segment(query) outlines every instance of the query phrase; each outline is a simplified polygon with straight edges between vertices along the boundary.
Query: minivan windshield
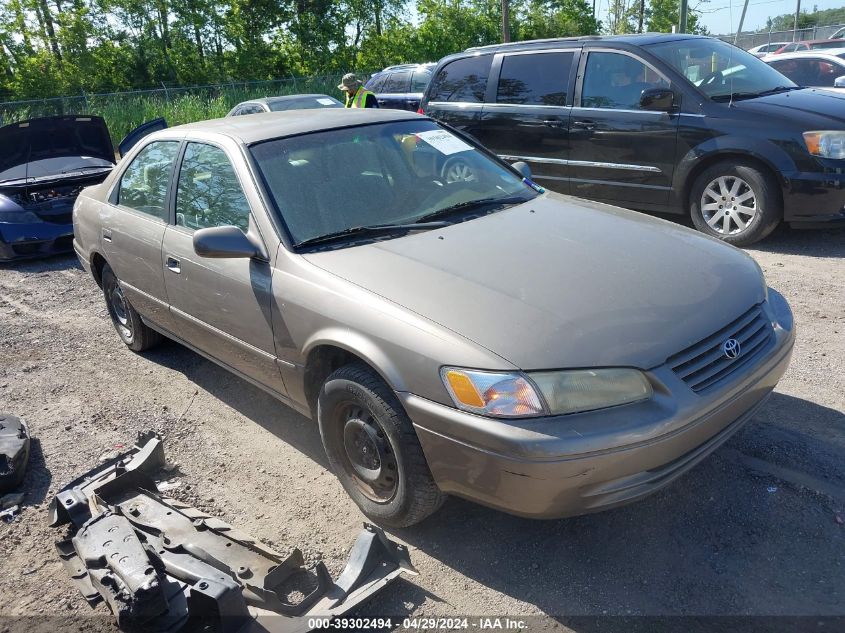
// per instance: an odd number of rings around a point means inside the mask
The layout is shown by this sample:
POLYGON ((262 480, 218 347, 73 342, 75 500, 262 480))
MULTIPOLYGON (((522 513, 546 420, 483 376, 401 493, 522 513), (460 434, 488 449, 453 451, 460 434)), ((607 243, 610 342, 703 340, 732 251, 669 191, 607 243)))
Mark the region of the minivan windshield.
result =
POLYGON ((249 149, 295 245, 332 240, 341 242, 365 237, 398 237, 412 230, 422 230, 472 218, 532 199, 538 192, 514 172, 468 142, 430 120, 419 119, 338 129, 260 142, 249 149))
POLYGON ((686 40, 677 40, 649 45, 648 50, 672 66, 708 97, 716 101, 756 97, 797 88, 796 84, 776 70, 750 53, 718 39, 698 38, 686 40))

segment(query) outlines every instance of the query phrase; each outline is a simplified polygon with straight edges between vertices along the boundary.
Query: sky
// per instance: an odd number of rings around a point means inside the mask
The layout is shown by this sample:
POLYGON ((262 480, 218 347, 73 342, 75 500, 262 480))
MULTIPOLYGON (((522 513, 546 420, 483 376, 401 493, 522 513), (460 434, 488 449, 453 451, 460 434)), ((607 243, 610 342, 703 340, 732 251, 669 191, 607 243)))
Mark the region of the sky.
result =
MULTIPOLYGON (((743 0, 710 0, 706 2, 701 2, 697 0, 690 0, 690 6, 698 8, 701 12, 701 20, 711 33, 716 35, 733 33, 738 26, 742 11, 743 0)), ((796 7, 796 0, 750 0, 743 27, 743 32, 765 28, 767 18, 785 14, 794 14, 796 7)), ((820 10, 841 7, 845 4, 845 0, 802 0, 802 10, 812 11, 814 6, 820 10)))

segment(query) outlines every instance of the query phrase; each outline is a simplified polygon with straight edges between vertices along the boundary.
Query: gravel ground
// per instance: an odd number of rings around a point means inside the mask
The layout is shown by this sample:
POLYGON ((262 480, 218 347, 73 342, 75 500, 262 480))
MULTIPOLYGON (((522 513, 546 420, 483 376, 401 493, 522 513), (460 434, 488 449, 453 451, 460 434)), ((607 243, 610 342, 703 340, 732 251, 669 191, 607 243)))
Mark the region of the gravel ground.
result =
MULTIPOLYGON (((393 537, 407 544, 420 575, 395 582, 361 611, 361 615, 551 616, 579 631, 600 630, 572 616, 631 615, 845 615, 845 236, 843 231, 806 232, 783 229, 751 251, 766 273, 769 284, 787 296, 795 313, 799 336, 790 370, 769 402, 740 433, 685 477, 643 502, 599 514, 558 521, 539 522, 512 517, 455 498, 420 526, 393 532, 393 537)), ((0 408, 26 418, 34 437, 31 463, 23 487, 28 497, 19 519, 0 528, 0 631, 4 616, 60 616, 64 629, 112 627, 110 618, 82 617, 108 613, 102 605, 91 611, 65 574, 52 547, 61 532, 47 527, 47 503, 64 483, 95 465, 103 454, 132 441, 138 431, 152 428, 164 434, 167 457, 179 465, 173 495, 214 514, 281 550, 298 545, 311 561, 319 557, 337 574, 364 519, 328 470, 316 426, 259 390, 175 343, 138 356, 125 348, 112 329, 100 291, 72 257, 0 266, 0 408)), ((528 619, 526 628, 540 628, 540 619, 528 619)))

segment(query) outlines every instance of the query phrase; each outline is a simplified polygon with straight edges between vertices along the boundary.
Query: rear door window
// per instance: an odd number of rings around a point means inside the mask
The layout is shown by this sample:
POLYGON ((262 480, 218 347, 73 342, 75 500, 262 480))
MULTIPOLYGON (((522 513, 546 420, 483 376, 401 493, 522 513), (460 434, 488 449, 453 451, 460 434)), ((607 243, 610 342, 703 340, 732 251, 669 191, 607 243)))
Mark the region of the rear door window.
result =
POLYGON ((121 176, 117 194, 117 203, 122 206, 167 221, 166 195, 174 162, 181 144, 177 141, 155 141, 143 148, 128 166, 121 176))
POLYGON ((669 88, 669 82, 661 75, 642 61, 632 56, 618 53, 597 51, 588 53, 581 93, 581 107, 616 109, 639 109, 640 96, 644 90, 652 88, 669 88))
POLYGON ((567 94, 574 53, 570 52, 555 52, 507 55, 503 59, 497 90, 497 103, 504 103, 526 105, 565 106, 567 101, 567 94))
POLYGON ((442 68, 436 76, 430 95, 429 102, 457 102, 480 103, 484 101, 492 60, 492 55, 479 55, 455 60, 442 68))
POLYGON ((248 231, 250 208, 233 167, 224 151, 218 147, 201 143, 188 143, 180 169, 176 194, 176 224, 190 229, 196 229, 223 226, 235 226, 244 231, 248 231))
POLYGON ((432 76, 432 72, 428 70, 417 70, 412 75, 410 92, 415 93, 420 93, 424 92, 432 76))
POLYGON ((382 93, 403 93, 408 92, 408 90, 410 79, 410 71, 408 71, 391 73, 380 90, 382 93))

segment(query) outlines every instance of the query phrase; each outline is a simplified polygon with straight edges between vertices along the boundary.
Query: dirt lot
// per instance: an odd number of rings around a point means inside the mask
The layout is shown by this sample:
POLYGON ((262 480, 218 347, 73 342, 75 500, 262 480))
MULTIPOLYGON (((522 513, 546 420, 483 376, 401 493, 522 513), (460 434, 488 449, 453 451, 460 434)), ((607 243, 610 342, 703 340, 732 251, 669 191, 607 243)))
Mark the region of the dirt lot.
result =
MULTIPOLYGON (((767 405, 743 431, 684 478, 644 502, 596 515, 544 523, 518 519, 455 498, 423 525, 392 533, 408 545, 420 575, 393 584, 362 612, 374 615, 549 615, 579 631, 600 630, 571 616, 618 615, 845 615, 845 237, 845 231, 807 232, 782 229, 751 252, 763 268, 771 285, 783 293, 794 308, 799 336, 790 370, 767 405)), ((92 612, 65 575, 51 545, 60 532, 46 527, 46 505, 61 485, 96 464, 100 456, 119 444, 130 444, 139 430, 153 428, 165 434, 168 458, 179 463, 177 495, 281 549, 298 544, 312 560, 320 554, 336 574, 364 519, 327 469, 316 427, 269 396, 175 343, 140 356, 126 350, 111 327, 100 291, 71 257, 0 267, 0 409, 25 417, 35 438, 31 463, 24 485, 26 504, 18 520, 0 528, 0 616, 53 615, 65 618, 65 628, 76 628, 84 616, 107 613, 102 605, 92 612)), ((85 618, 87 626, 108 627, 110 620, 85 618)))

